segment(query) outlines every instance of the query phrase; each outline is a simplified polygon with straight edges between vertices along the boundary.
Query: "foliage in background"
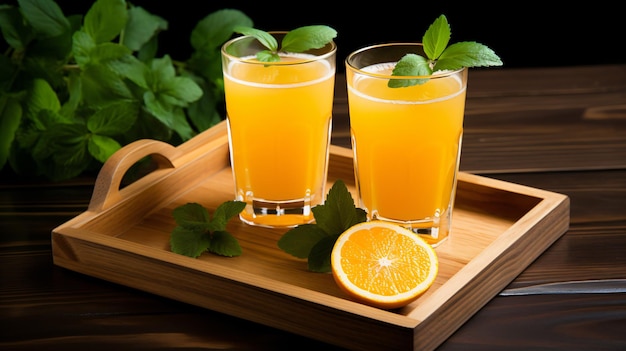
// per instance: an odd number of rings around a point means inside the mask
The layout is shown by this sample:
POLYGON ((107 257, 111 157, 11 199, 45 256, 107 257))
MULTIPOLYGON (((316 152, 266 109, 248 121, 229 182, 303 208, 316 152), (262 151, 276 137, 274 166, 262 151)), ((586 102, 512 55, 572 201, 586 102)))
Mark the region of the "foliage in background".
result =
POLYGON ((0 58, 0 170, 10 166, 15 173, 30 176, 43 176, 54 181, 69 179, 88 171, 98 170, 107 158, 127 143, 144 138, 156 139, 178 145, 224 119, 224 97, 219 47, 233 35, 235 26, 253 26, 252 20, 239 10, 223 9, 209 14, 197 23, 190 36, 193 52, 185 62, 174 62, 168 54, 157 58, 158 34, 169 28, 166 20, 124 0, 96 0, 85 15, 66 16, 54 0, 18 0, 18 6, 0 5, 0 28, 8 49, 0 58))

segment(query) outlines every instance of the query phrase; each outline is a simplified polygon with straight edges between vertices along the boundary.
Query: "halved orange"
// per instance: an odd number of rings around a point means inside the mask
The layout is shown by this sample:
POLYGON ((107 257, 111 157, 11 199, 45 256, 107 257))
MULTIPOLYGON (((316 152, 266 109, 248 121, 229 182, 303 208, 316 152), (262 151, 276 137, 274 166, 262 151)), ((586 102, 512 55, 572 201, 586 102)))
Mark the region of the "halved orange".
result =
POLYGON ((417 299, 421 295, 433 284, 438 272, 438 258, 433 248, 423 239, 409 230, 398 225, 376 220, 357 224, 348 229, 339 236, 333 248, 331 255, 331 262, 333 277, 340 288, 346 293, 361 303, 384 309, 392 309, 402 307, 417 299))

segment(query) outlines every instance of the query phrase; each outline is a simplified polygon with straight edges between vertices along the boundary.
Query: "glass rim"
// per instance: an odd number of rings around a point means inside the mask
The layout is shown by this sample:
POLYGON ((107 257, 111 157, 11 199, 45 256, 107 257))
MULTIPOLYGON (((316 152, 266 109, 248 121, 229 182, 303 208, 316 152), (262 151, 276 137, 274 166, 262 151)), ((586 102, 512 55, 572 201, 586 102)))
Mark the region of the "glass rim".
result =
MULTIPOLYGON (((337 46, 334 40, 332 40, 324 47, 310 50, 319 50, 323 49, 330 44, 328 51, 319 55, 304 53, 299 53, 287 52, 294 54, 303 54, 313 56, 310 58, 306 58, 293 62, 278 61, 276 62, 262 62, 252 59, 246 59, 230 54, 226 50, 227 47, 239 41, 247 39, 254 39, 254 37, 250 35, 243 35, 236 37, 229 40, 222 45, 220 50, 223 57, 243 63, 250 64, 264 65, 279 66, 300 65, 327 59, 336 54, 337 52, 337 46)), ((269 31, 268 33, 273 35, 278 34, 287 34, 289 31, 269 31)))
POLYGON ((423 47, 423 43, 411 42, 392 42, 390 43, 375 44, 358 49, 348 54, 344 62, 346 67, 355 73, 373 78, 386 79, 436 79, 449 77, 460 73, 467 69, 467 67, 462 67, 455 70, 442 70, 434 72, 430 75, 406 76, 394 76, 390 74, 384 74, 367 71, 364 70, 355 66, 351 63, 351 59, 357 55, 369 50, 395 46, 416 46, 423 47))

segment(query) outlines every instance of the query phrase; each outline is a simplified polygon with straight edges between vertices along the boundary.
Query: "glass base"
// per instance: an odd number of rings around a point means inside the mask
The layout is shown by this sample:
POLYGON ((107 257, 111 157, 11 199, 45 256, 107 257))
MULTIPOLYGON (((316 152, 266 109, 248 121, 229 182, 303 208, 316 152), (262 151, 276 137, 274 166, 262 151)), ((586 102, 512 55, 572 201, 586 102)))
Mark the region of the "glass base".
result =
POLYGON ((246 206, 239 216, 242 222, 252 225, 274 228, 275 227, 294 227, 298 225, 311 223, 315 220, 311 209, 311 204, 301 200, 289 202, 290 201, 276 202, 260 201, 254 200, 246 206))
POLYGON ((449 236, 449 228, 435 227, 430 227, 426 228, 420 227, 412 227, 409 225, 402 225, 418 235, 433 247, 437 247, 447 240, 449 236))
POLYGON ((450 234, 451 224, 451 211, 447 210, 442 217, 431 218, 419 220, 403 221, 387 218, 374 214, 371 219, 374 220, 379 220, 396 224, 410 230, 418 235, 433 247, 437 247, 447 240, 450 234))

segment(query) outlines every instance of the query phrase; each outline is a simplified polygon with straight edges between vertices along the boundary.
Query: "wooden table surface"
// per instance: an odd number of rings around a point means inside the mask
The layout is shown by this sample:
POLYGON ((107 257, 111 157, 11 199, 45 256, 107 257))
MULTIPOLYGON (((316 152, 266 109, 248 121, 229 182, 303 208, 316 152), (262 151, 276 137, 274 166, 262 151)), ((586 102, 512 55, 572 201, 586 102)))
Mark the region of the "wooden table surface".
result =
MULTIPOLYGON (((461 170, 564 194, 571 199, 570 229, 510 284, 440 346, 439 350, 626 350, 626 64, 553 68, 475 69, 470 71, 461 170)), ((93 189, 94 177, 84 176, 59 184, 16 177, 4 170, 0 177, 0 350, 107 350, 114 349, 257 350, 310 348, 339 349, 315 340, 93 278, 52 265, 50 234, 52 229, 86 210, 93 189)), ((333 144, 349 146, 348 110, 344 76, 338 75, 337 80, 333 144)))

